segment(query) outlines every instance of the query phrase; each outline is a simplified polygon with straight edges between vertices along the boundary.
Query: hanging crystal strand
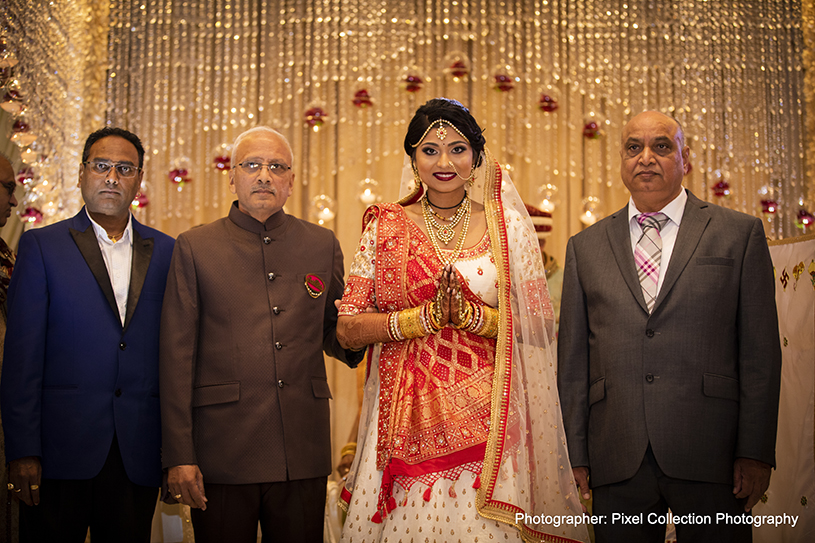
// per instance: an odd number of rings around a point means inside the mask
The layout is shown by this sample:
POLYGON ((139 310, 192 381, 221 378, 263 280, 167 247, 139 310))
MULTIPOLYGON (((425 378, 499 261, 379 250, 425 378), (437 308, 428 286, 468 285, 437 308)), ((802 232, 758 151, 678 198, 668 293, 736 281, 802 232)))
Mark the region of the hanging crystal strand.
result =
MULTIPOLYGON (((257 37, 253 41, 253 46, 258 51, 257 68, 256 73, 253 74, 253 79, 252 83, 257 86, 257 100, 255 104, 253 112, 255 116, 254 123, 260 125, 267 125, 267 121, 264 113, 266 106, 268 92, 267 83, 267 77, 262 76, 267 73, 276 73, 280 75, 281 71, 271 70, 270 66, 276 60, 269 55, 269 50, 270 40, 267 34, 271 32, 271 27, 268 21, 270 17, 269 8, 266 0, 261 0, 258 4, 258 16, 256 24, 257 37)), ((250 103, 249 111, 252 111, 253 104, 250 103)))
POLYGON ((110 37, 108 41, 108 77, 106 78, 107 116, 106 120, 116 125, 120 122, 121 112, 119 108, 121 104, 126 104, 124 93, 129 86, 129 73, 124 69, 122 52, 125 48, 126 38, 130 33, 123 32, 123 28, 130 28, 130 11, 123 8, 122 0, 110 3, 110 37))
POLYGON ((791 154, 798 150, 798 156, 790 156, 785 163, 787 169, 783 178, 788 182, 797 204, 803 206, 812 213, 815 200, 809 199, 800 167, 804 142, 802 137, 803 129, 801 118, 800 89, 802 89, 800 58, 794 52, 803 50, 803 44, 800 38, 801 5, 796 1, 780 3, 779 10, 781 20, 777 33, 780 37, 782 46, 779 51, 780 60, 778 78, 784 101, 784 116, 787 127, 784 133, 786 137, 785 148, 791 154))
MULTIPOLYGON (((173 162, 183 156, 187 156, 187 146, 183 136, 183 126, 179 126, 182 121, 178 113, 177 104, 184 102, 185 89, 183 85, 183 71, 181 57, 176 55, 181 53, 180 45, 181 29, 186 24, 182 22, 180 10, 174 13, 172 4, 167 3, 167 11, 169 39, 162 42, 168 42, 173 52, 172 65, 165 71, 165 80, 161 83, 167 86, 164 97, 166 101, 172 92, 174 103, 165 117, 165 135, 169 141, 162 147, 164 156, 161 161, 168 165, 167 171, 174 169, 173 162)), ((191 207, 182 200, 179 204, 177 216, 191 219, 191 207)), ((201 180, 194 170, 189 173, 201 180)), ((188 196, 193 187, 188 187, 187 191, 188 196)))
POLYGON ((807 203, 807 209, 813 213, 815 206, 815 187, 812 183, 808 183, 803 168, 804 150, 807 138, 813 135, 806 132, 803 101, 804 85, 804 72, 801 55, 795 53, 806 49, 802 33, 802 6, 800 1, 794 0, 792 4, 792 9, 786 11, 790 38, 787 43, 786 59, 790 65, 788 69, 789 84, 787 89, 791 96, 789 102, 788 114, 795 126, 794 139, 788 148, 790 153, 797 153, 790 162, 793 170, 791 177, 801 199, 807 203))
POLYGON ((198 83, 197 78, 198 66, 201 62, 199 36, 199 17, 194 6, 185 5, 184 10, 184 25, 179 47, 175 52, 182 55, 183 82, 184 102, 176 107, 182 108, 183 128, 183 137, 188 146, 191 163, 198 173, 198 178, 192 193, 193 203, 194 225, 209 222, 205 197, 208 187, 218 181, 218 172, 213 167, 213 158, 208 155, 212 152, 202 147, 200 139, 200 111, 196 106, 198 83))
POLYGON ((737 158, 745 147, 743 117, 741 108, 735 107, 734 98, 734 93, 742 94, 744 90, 741 83, 741 71, 739 67, 739 45, 741 41, 741 24, 744 14, 738 10, 738 3, 730 8, 736 12, 735 21, 726 27, 727 31, 723 36, 723 54, 724 80, 730 83, 723 85, 723 113, 725 120, 725 129, 728 136, 724 142, 723 153, 727 162, 726 169, 731 172, 731 181, 740 180, 743 188, 735 194, 735 209, 745 212, 753 213, 754 193, 751 189, 751 177, 744 167, 745 161, 737 158))
POLYGON ((606 201, 605 209, 608 213, 618 208, 617 202, 614 197, 615 193, 612 189, 616 177, 613 172, 613 165, 617 164, 618 157, 619 135, 621 124, 616 114, 621 109, 619 95, 614 77, 614 66, 619 63, 614 47, 616 40, 612 39, 611 26, 611 19, 612 15, 611 6, 601 1, 599 8, 602 25, 601 31, 602 55, 602 71, 603 91, 606 99, 604 105, 604 113, 607 123, 606 150, 604 161, 605 167, 601 181, 605 187, 606 201))

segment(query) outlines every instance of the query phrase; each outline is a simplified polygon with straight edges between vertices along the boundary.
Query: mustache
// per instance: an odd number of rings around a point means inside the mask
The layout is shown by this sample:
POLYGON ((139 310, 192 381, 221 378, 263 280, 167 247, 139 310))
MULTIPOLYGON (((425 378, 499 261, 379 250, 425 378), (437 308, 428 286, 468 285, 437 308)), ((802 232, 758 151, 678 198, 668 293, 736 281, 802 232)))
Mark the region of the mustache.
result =
POLYGON ((269 192, 273 195, 277 195, 277 188, 270 184, 263 183, 259 183, 252 186, 250 193, 254 193, 262 191, 269 192))

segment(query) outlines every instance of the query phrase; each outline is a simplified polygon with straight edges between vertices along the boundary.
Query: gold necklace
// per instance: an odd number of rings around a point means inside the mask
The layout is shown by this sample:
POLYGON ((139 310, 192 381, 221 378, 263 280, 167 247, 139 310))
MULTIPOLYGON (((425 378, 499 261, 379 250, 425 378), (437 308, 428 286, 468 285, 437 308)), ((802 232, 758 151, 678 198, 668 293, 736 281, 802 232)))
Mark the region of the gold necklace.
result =
MULTIPOLYGON (((470 217, 470 200, 467 198, 455 215, 462 215, 451 225, 439 225, 433 216, 429 205, 422 199, 423 216, 431 243, 439 258, 444 263, 456 261, 466 239, 470 217), (441 236, 441 232, 442 228, 449 228, 452 232, 452 228, 463 218, 463 222, 459 237, 454 249, 448 258, 445 257, 439 245, 434 227, 439 231, 439 238, 444 240, 441 236)), ((452 234, 449 239, 452 240, 452 234)), ((448 239, 445 243, 449 243, 448 239)))
POLYGON ((426 196, 422 200, 422 206, 424 214, 431 224, 438 232, 438 238, 448 245, 455 235, 454 229, 469 210, 469 199, 467 199, 465 193, 465 199, 459 206, 455 214, 448 219, 441 217, 432 209, 426 196), (436 216, 450 223, 448 224, 441 224, 436 220, 436 216))

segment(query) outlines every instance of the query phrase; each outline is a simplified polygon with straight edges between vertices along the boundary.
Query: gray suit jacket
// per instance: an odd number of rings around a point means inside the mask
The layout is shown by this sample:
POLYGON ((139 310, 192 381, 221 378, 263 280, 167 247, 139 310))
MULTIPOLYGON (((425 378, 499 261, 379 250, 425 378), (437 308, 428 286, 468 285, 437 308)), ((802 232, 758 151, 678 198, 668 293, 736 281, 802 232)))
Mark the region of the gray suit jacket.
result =
POLYGON ((627 206, 570 239, 567 249, 560 322, 558 383, 572 467, 589 466, 592 487, 623 481, 635 475, 649 443, 662 470, 673 478, 731 484, 734 458, 743 457, 774 464, 781 361, 772 264, 760 219, 701 201, 688 191, 688 200, 665 278, 652 314, 648 314, 635 267, 629 231, 627 206))

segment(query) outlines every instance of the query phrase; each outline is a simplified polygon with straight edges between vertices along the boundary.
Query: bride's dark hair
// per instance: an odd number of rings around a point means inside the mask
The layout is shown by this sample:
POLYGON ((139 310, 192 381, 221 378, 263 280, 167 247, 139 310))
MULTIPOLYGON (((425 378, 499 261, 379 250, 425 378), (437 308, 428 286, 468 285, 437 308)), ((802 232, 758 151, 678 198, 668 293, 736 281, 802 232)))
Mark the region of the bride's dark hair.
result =
POLYGON ((417 110, 408 127, 404 142, 404 149, 410 157, 414 156, 416 150, 415 146, 424 135, 428 127, 436 120, 443 119, 457 128, 468 140, 472 149, 476 168, 481 164, 481 153, 485 145, 486 141, 482 134, 482 130, 467 108, 455 100, 444 98, 435 98, 427 102, 417 110))

